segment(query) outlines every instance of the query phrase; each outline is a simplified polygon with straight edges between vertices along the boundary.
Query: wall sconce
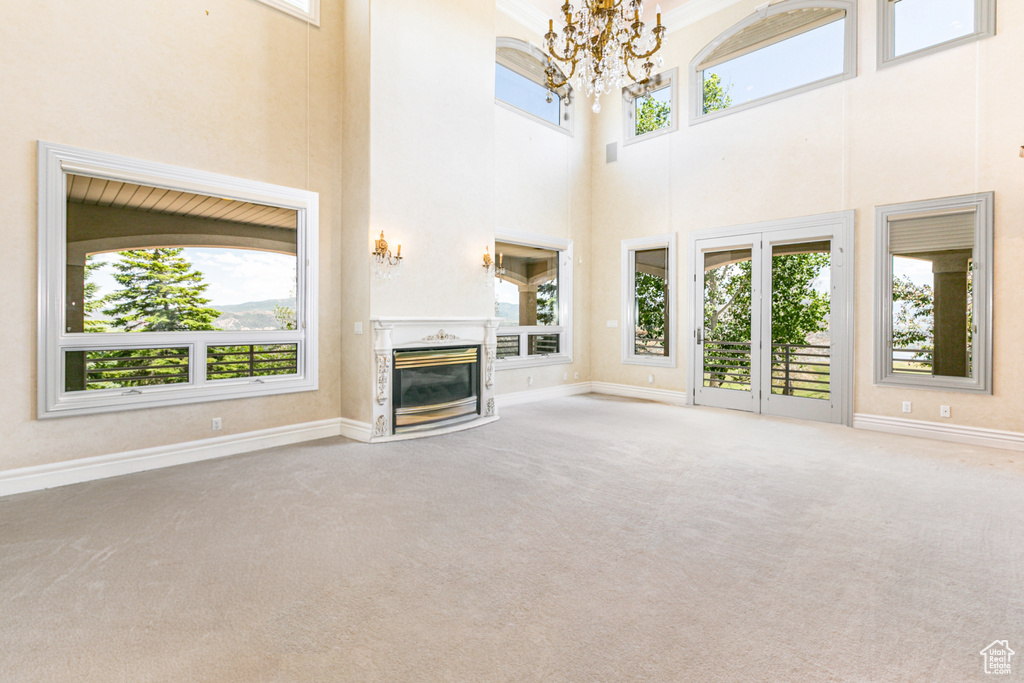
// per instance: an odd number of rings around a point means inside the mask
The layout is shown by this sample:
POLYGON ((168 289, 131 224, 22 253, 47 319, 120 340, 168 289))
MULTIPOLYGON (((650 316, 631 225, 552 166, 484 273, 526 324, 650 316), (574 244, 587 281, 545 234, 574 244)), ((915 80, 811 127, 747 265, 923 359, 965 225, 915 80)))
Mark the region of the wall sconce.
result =
POLYGON ((384 234, 382 230, 379 239, 375 240, 374 250, 372 256, 376 265, 376 273, 379 278, 391 278, 391 268, 397 270, 401 265, 402 260, 401 251, 401 244, 397 244, 397 250, 393 256, 390 250, 388 244, 384 238, 384 234))
POLYGON ((506 270, 502 267, 503 255, 499 253, 499 260, 497 265, 489 253, 489 247, 485 247, 485 253, 483 256, 483 266, 487 275, 490 276, 492 275, 496 277, 504 274, 506 270))

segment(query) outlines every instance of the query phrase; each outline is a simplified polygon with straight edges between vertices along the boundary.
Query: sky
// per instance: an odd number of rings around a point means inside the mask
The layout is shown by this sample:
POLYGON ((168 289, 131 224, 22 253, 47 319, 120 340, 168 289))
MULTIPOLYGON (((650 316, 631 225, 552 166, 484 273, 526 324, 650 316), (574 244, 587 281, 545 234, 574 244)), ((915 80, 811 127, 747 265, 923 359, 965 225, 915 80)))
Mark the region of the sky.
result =
MULTIPOLYGON (((287 299, 295 296, 295 256, 262 251, 219 248, 183 248, 182 256, 193 264, 193 268, 203 273, 209 286, 204 294, 212 307, 273 299, 287 299)), ((99 295, 109 294, 119 288, 112 275, 116 271, 109 265, 93 272, 92 279, 100 288, 99 295)), ((116 253, 94 255, 93 262, 102 261, 108 264, 118 259, 116 253)))

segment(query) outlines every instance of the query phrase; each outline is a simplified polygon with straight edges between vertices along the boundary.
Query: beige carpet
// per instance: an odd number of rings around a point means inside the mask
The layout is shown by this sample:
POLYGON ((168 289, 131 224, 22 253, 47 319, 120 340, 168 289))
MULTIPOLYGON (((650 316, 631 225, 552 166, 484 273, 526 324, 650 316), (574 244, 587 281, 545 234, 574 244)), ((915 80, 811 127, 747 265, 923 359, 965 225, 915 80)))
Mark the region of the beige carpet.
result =
POLYGON ((1018 652, 1011 681, 1024 673, 1024 455, 727 412, 585 396, 505 409, 493 426, 446 436, 374 447, 336 439, 0 499, 0 681, 665 681, 984 680, 980 649, 1003 638, 1018 652))

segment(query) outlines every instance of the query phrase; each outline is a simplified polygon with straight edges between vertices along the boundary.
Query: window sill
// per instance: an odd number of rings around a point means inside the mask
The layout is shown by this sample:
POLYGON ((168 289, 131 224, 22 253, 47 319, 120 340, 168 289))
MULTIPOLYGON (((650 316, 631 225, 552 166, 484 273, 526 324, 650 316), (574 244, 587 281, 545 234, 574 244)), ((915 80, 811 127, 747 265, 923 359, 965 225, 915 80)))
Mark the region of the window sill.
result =
POLYGON ((514 358, 506 358, 496 360, 496 369, 500 371, 542 366, 571 364, 573 362, 571 356, 567 354, 555 354, 543 356, 526 356, 514 358))
POLYGON ((674 357, 648 357, 631 355, 633 356, 622 357, 622 364, 644 366, 661 367, 676 368, 676 363, 674 357))

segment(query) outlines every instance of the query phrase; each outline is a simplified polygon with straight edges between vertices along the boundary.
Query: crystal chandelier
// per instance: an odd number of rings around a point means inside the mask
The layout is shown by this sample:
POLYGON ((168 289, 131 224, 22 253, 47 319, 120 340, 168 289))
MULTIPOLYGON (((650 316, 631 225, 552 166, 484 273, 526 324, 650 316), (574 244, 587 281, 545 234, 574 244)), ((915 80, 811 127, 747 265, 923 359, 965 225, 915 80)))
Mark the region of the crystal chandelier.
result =
MULTIPOLYGON (((550 89, 556 89, 571 81, 577 90, 585 90, 587 96, 594 96, 593 112, 600 112, 600 96, 629 83, 645 86, 650 82, 651 72, 655 65, 652 59, 661 47, 666 29, 661 24, 660 6, 657 10, 656 28, 648 29, 641 20, 643 13, 643 1, 639 0, 583 0, 581 8, 576 13, 568 0, 561 8, 565 22, 561 35, 555 33, 553 20, 549 20, 549 31, 545 36, 549 53, 553 59, 563 65, 569 75, 563 77, 551 63, 545 71, 550 89)), ((662 65, 662 58, 657 56, 657 65, 662 65)))

